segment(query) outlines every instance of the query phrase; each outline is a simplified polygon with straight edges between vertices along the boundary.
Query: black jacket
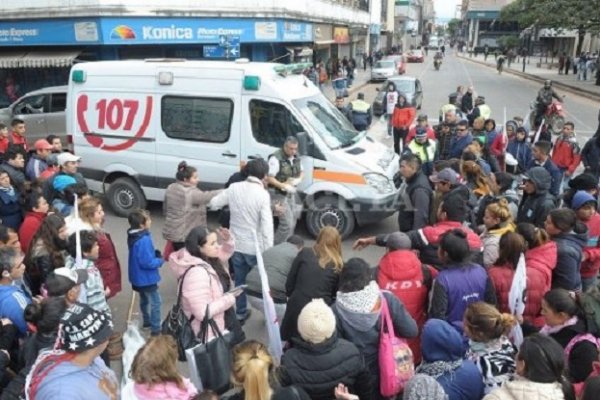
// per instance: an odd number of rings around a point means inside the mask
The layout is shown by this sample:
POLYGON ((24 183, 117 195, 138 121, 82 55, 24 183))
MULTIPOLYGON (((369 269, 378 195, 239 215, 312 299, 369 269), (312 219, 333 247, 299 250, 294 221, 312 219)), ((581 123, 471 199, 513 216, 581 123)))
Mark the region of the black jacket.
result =
POLYGON ((0 164, 0 171, 3 171, 7 173, 10 179, 12 185, 19 191, 23 191, 24 185, 26 181, 26 177, 23 169, 16 168, 6 162, 0 164))
MULTIPOLYGON (((597 361, 599 353, 596 345, 590 341, 584 340, 574 345, 570 353, 567 367, 569 378, 572 382, 577 383, 584 381, 592 371, 592 366, 593 362, 597 361)), ((585 322, 581 319, 574 325, 565 327, 559 331, 549 335, 555 339, 564 349, 572 339, 576 336, 587 332, 585 322)))
POLYGON ((463 113, 470 113, 473 108, 473 98, 472 94, 467 92, 463 96, 461 102, 461 109, 463 113))
POLYGON ((596 177, 600 176, 600 134, 593 137, 586 142, 583 148, 581 153, 582 161, 586 171, 591 173, 595 175, 596 177))
POLYGON ((536 192, 530 195, 524 194, 518 209, 517 223, 530 223, 540 228, 543 228, 547 216, 551 210, 555 208, 555 199, 548 191, 551 184, 551 178, 548 172, 540 169, 544 167, 537 167, 528 171, 528 175, 536 187, 536 192))
POLYGON ((319 344, 308 343, 298 338, 292 340, 294 346, 283 355, 279 372, 281 384, 285 386, 293 384, 302 388, 308 393, 312 400, 330 400, 334 398, 334 389, 340 383, 346 385, 351 393, 358 395, 361 400, 372 399, 372 391, 370 376, 366 368, 363 357, 356 346, 350 342, 337 337, 335 332, 332 337, 319 344))
POLYGON ((422 171, 418 171, 415 175, 406 181, 405 190, 401 186, 399 202, 398 220, 399 230, 405 232, 419 229, 429 224, 429 218, 430 206, 432 198, 432 191, 431 186, 427 177, 422 171))
POLYGON ((557 244, 557 266, 552 272, 552 289, 558 288, 562 288, 566 290, 573 291, 581 289, 581 281, 580 268, 582 260, 583 249, 587 243, 587 227, 582 223, 578 222, 573 233, 562 233, 552 238, 557 244))

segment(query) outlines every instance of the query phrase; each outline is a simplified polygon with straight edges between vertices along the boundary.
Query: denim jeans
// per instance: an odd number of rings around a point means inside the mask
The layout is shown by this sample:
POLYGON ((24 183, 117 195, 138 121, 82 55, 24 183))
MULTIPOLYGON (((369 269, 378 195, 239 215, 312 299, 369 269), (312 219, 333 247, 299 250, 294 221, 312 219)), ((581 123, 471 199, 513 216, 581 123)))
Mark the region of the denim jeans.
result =
MULTIPOLYGON (((245 284, 247 275, 256 264, 257 260, 255 255, 246 254, 235 251, 230 260, 234 275, 234 283, 236 287, 245 284)), ((239 320, 245 317, 247 313, 247 301, 246 294, 244 292, 236 298, 236 314, 239 320)))
POLYGON ((150 325, 151 333, 156 334, 161 333, 161 298, 157 287, 139 291, 140 301, 140 307, 143 319, 143 325, 146 326, 150 325))

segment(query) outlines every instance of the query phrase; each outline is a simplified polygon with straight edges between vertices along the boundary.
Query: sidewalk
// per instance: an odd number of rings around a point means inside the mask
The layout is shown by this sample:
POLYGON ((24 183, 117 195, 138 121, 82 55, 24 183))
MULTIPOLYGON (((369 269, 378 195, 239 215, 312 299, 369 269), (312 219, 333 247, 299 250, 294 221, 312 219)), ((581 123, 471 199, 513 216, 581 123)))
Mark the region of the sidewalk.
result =
MULTIPOLYGON (((369 67, 365 70, 361 68, 356 68, 354 73, 355 77, 352 86, 348 88, 349 98, 350 99, 354 93, 368 84, 370 80, 371 75, 371 71, 369 67)), ((335 93, 330 80, 323 85, 322 91, 323 95, 329 99, 333 102, 335 101, 335 93)))
MULTIPOLYGON (((531 57, 525 67, 525 73, 522 72, 522 59, 517 62, 512 62, 510 69, 505 61, 503 73, 510 73, 528 79, 542 82, 548 79, 552 80, 555 86, 559 89, 565 90, 600 102, 600 86, 595 86, 595 73, 592 77, 588 72, 588 80, 584 81, 578 81, 576 76, 571 73, 568 75, 558 75, 558 68, 549 69, 546 67, 541 68, 536 66, 539 61, 539 57, 531 57)), ((459 58, 491 67, 496 69, 496 61, 493 55, 489 55, 487 61, 484 60, 484 56, 480 55, 471 57, 466 54, 461 54, 455 53, 459 58)))

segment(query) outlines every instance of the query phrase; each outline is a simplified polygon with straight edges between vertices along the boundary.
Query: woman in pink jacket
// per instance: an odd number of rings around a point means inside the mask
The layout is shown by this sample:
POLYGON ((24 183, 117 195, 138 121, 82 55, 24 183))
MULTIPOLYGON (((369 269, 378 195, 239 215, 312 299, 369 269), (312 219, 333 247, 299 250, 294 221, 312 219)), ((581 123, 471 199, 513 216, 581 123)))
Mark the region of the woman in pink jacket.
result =
MULTIPOLYGON (((235 334, 236 327, 230 326, 233 318, 227 318, 228 325, 226 322, 226 313, 234 311, 235 298, 243 292, 241 288, 232 289, 231 279, 226 267, 227 261, 235 250, 233 237, 227 229, 221 228, 216 232, 211 232, 201 225, 190 231, 185 240, 185 247, 171 254, 169 258, 169 266, 175 273, 178 279, 190 268, 193 268, 186 274, 182 287, 182 305, 184 312, 189 319, 193 316, 192 327, 195 334, 199 333, 201 323, 205 317, 208 308, 209 315, 216 323, 221 332, 227 328, 235 334), (218 235, 221 239, 222 245, 218 242, 218 235)), ((209 328, 208 336, 209 340, 215 335, 209 328)))

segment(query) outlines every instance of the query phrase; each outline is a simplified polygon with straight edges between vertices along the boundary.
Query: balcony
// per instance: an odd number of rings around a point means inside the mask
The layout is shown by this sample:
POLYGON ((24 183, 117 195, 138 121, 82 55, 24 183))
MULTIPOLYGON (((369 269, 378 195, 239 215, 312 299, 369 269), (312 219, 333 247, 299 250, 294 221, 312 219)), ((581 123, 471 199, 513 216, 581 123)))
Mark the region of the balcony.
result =
POLYGON ((369 0, 220 0, 216 2, 212 0, 171 0, 167 2, 163 0, 29 0, 25 2, 2 0, 3 19, 22 19, 25 15, 31 18, 48 18, 92 16, 121 16, 134 17, 138 16, 175 17, 197 17, 201 16, 220 17, 284 18, 305 20, 328 23, 348 23, 369 25, 369 0))

